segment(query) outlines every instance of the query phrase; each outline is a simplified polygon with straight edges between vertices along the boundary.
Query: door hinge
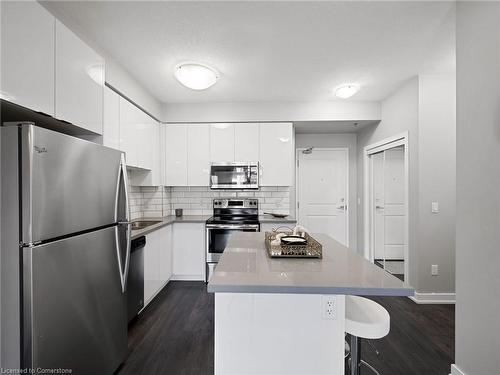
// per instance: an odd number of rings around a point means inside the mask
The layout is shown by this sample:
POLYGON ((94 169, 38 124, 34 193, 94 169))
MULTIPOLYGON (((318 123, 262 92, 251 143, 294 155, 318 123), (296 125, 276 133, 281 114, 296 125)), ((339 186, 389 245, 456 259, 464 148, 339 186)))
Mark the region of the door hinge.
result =
POLYGON ((297 159, 297 167, 299 167, 299 159, 297 159))
POLYGON ((300 204, 301 203, 297 202, 297 210, 299 208, 300 204))

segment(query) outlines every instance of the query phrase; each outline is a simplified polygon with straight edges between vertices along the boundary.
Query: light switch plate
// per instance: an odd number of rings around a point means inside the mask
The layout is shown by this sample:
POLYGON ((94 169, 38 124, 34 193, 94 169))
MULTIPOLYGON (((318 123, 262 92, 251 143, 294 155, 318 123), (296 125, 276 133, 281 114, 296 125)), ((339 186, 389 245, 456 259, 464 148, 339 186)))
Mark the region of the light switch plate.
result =
POLYGON ((439 211, 439 206, 438 202, 432 202, 431 205, 431 209, 432 213, 438 213, 439 211))

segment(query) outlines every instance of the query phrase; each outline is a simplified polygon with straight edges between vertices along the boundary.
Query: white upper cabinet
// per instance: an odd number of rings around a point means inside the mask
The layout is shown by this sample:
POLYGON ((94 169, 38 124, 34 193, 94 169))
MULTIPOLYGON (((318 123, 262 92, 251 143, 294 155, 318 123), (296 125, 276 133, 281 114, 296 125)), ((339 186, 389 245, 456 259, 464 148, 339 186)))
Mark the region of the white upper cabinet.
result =
POLYGON ((187 154, 188 186, 209 186, 210 152, 210 128, 205 124, 189 124, 187 127, 187 135, 188 143, 187 154))
MULTIPOLYGON (((98 134, 102 134, 103 114, 104 59, 93 50, 60 22, 56 20, 55 45, 55 117, 69 122, 98 134)), ((41 59, 37 56, 35 57, 35 63, 41 59)), ((29 22, 25 27, 30 28, 29 22)))
POLYGON ((162 175, 160 159, 161 158, 160 147, 160 130, 158 122, 124 98, 120 96, 119 101, 119 117, 120 149, 126 153, 126 158, 127 166, 142 169, 139 171, 133 171, 131 175, 134 185, 141 186, 157 186, 162 184, 162 175))
POLYGON ((54 116, 54 38, 55 18, 36 2, 18 2, 2 1, 0 5, 1 9, 1 77, 0 97, 33 110, 42 112, 54 116))
POLYGON ((257 123, 231 124, 168 124, 164 126, 165 140, 164 168, 165 176, 164 185, 169 186, 209 186, 210 162, 259 162, 261 168, 260 185, 265 186, 293 186, 294 166, 294 148, 293 127, 291 123, 257 123))
POLYGON ((187 134, 187 126, 184 124, 166 124, 164 129, 165 137, 165 161, 164 182, 166 186, 188 186, 187 157, 187 149, 188 145, 187 134))
POLYGON ((115 92, 106 86, 104 89, 104 106, 103 110, 104 114, 103 121, 103 145, 115 149, 120 150, 120 110, 119 106, 120 100, 120 96, 115 92))
POLYGON ((157 161, 159 161, 159 131, 157 122, 141 110, 136 107, 136 111, 138 111, 138 123, 136 123, 139 146, 138 161, 138 166, 145 169, 154 170, 157 161))
POLYGON ((126 162, 128 166, 139 167, 139 153, 141 145, 140 138, 137 125, 140 121, 140 111, 132 104, 120 96, 119 101, 120 134, 120 149, 126 153, 126 162))
POLYGON ((255 162, 259 160, 259 123, 248 123, 246 124, 236 124, 234 127, 235 130, 234 135, 234 161, 239 162, 255 162))
POLYGON ((219 123, 215 124, 210 124, 210 161, 215 162, 230 162, 234 161, 235 149, 235 136, 234 129, 235 125, 228 123, 219 123))
POLYGON ((291 123, 260 123, 260 156, 259 160, 261 169, 260 186, 291 186, 293 182, 294 154, 293 128, 291 123))

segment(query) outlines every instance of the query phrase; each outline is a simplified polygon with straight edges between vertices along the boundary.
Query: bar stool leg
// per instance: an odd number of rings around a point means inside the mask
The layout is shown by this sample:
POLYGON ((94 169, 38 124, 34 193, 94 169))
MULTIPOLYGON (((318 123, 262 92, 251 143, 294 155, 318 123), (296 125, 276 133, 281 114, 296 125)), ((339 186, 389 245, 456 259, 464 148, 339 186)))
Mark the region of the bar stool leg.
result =
POLYGON ((360 367, 361 345, 361 340, 356 336, 351 335, 351 343, 350 348, 351 352, 350 369, 350 374, 353 375, 360 375, 360 367))

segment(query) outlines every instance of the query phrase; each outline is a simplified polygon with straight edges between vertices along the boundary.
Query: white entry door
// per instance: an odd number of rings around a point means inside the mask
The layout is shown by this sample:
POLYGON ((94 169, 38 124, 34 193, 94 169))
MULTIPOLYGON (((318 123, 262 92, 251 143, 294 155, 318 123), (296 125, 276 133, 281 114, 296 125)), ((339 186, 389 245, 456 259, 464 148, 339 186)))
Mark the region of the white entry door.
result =
POLYGON ((405 181, 404 146, 400 146, 371 155, 372 168, 373 196, 372 200, 374 219, 374 259, 382 262, 385 268, 385 261, 404 261, 405 234, 405 181))
POLYGON ((311 153, 299 152, 298 157, 297 177, 298 183, 298 223, 313 233, 325 233, 348 247, 348 149, 313 149, 311 153))

